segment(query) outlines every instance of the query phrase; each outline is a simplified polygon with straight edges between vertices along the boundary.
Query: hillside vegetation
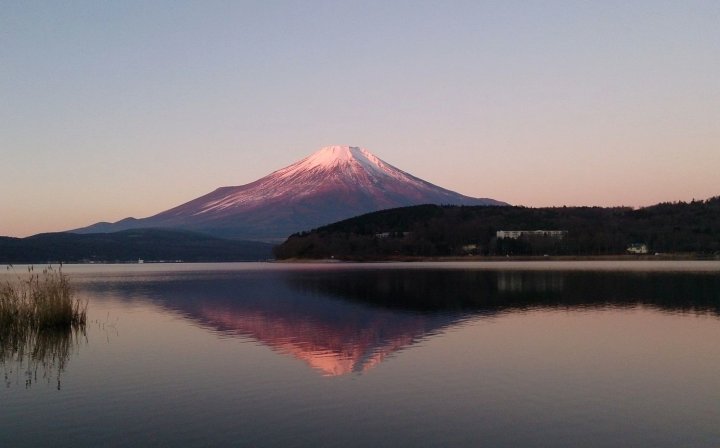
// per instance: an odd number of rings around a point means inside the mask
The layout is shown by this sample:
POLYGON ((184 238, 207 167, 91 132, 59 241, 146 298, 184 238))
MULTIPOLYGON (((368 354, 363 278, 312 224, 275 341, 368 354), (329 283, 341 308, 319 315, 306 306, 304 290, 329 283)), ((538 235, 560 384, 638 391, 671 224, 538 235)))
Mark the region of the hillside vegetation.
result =
POLYGON ((650 253, 686 253, 712 255, 720 254, 720 196, 703 201, 665 203, 638 209, 623 207, 559 207, 547 208, 468 206, 445 206, 425 205, 393 209, 367 214, 306 232, 295 234, 273 251, 278 259, 294 258, 383 259, 401 256, 455 256, 471 254, 482 255, 611 255, 625 254, 630 244, 645 244, 650 253), (497 230, 566 230, 565 238, 537 237, 524 237, 517 239, 497 239, 497 230))

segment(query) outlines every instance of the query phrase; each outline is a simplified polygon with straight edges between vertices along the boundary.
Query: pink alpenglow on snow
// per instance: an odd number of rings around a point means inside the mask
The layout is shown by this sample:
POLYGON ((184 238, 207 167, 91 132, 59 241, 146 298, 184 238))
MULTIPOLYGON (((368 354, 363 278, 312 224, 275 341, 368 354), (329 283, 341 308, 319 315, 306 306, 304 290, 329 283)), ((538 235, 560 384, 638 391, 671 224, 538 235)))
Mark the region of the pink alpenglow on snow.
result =
POLYGON ((296 232, 310 229, 365 213, 390 208, 422 204, 483 205, 507 205, 493 199, 469 197, 437 186, 409 174, 385 162, 364 148, 348 146, 328 146, 289 166, 276 171, 254 182, 240 186, 222 187, 210 193, 176 207, 144 219, 127 218, 116 223, 100 223, 78 230, 83 233, 117 231, 131 228, 150 227, 179 228, 198 231, 228 238, 279 241, 296 232))

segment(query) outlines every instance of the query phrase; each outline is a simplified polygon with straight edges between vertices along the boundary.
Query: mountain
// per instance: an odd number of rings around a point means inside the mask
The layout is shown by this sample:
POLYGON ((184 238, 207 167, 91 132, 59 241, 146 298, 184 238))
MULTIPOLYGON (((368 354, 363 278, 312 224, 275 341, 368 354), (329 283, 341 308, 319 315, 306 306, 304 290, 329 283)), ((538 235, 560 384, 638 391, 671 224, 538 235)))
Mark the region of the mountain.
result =
POLYGON ((147 218, 139 219, 129 218, 113 223, 98 223, 72 232, 79 233, 107 232, 135 228, 161 227, 194 230, 225 238, 276 241, 282 240, 291 234, 369 212, 390 208, 422 204, 483 205, 508 205, 502 202, 485 198, 472 198, 437 186, 409 174, 383 161, 365 149, 347 146, 327 146, 306 158, 246 185, 223 187, 189 202, 147 218))
POLYGON ((145 261, 178 260, 189 262, 232 261, 249 261, 264 260, 272 257, 271 244, 261 242, 228 240, 194 232, 170 229, 135 229, 111 233, 75 234, 62 232, 40 234, 25 238, 0 237, 0 263, 89 262, 132 262, 141 259, 145 261))

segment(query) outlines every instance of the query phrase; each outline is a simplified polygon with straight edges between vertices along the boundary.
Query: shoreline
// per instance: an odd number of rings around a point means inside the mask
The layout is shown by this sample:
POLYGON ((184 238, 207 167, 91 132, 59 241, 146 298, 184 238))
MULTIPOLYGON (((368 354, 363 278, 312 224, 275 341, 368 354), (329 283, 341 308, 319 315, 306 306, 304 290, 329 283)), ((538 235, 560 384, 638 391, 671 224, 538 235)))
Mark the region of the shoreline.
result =
POLYGON ((341 263, 345 262, 362 263, 405 262, 411 263, 416 262, 486 262, 490 263, 505 262, 561 261, 565 262, 578 261, 582 262, 595 261, 622 261, 626 262, 637 261, 715 261, 720 260, 720 255, 674 254, 663 254, 649 255, 552 255, 532 256, 527 255, 517 256, 441 256, 437 257, 419 256, 397 256, 378 258, 351 257, 347 258, 295 258, 272 260, 273 263, 341 263))

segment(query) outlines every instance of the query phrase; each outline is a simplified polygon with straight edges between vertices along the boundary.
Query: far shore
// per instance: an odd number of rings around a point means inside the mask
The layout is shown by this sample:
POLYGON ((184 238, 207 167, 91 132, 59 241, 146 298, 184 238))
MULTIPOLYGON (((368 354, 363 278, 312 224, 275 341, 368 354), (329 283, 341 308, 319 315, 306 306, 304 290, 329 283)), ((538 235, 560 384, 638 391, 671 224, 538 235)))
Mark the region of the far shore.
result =
POLYGON ((549 262, 556 262, 565 264, 599 262, 620 262, 624 264, 680 261, 689 262, 698 261, 707 262, 720 261, 720 254, 707 254, 703 255, 693 254, 648 254, 646 255, 552 255, 530 256, 526 255, 510 256, 441 256, 437 257, 421 256, 394 256, 378 258, 362 257, 350 258, 299 258, 255 260, 221 261, 187 262, 178 260, 172 261, 160 260, 162 261, 146 260, 142 262, 110 260, 106 261, 78 262, 45 261, 32 263, 25 262, 17 263, 1 263, 8 267, 14 266, 16 270, 26 266, 77 265, 96 266, 111 265, 125 265, 129 266, 150 265, 179 265, 255 263, 286 264, 328 264, 351 263, 368 264, 391 263, 476 263, 501 265, 526 264, 549 262))
POLYGON ((534 256, 522 255, 514 256, 510 255, 506 256, 442 256, 438 257, 418 256, 394 256, 379 258, 344 258, 340 259, 330 258, 315 259, 305 258, 294 258, 272 261, 279 263, 324 263, 347 262, 365 262, 369 263, 380 262, 502 262, 555 261, 646 261, 709 261, 720 260, 720 255, 674 254, 650 254, 646 255, 548 255, 534 256))

